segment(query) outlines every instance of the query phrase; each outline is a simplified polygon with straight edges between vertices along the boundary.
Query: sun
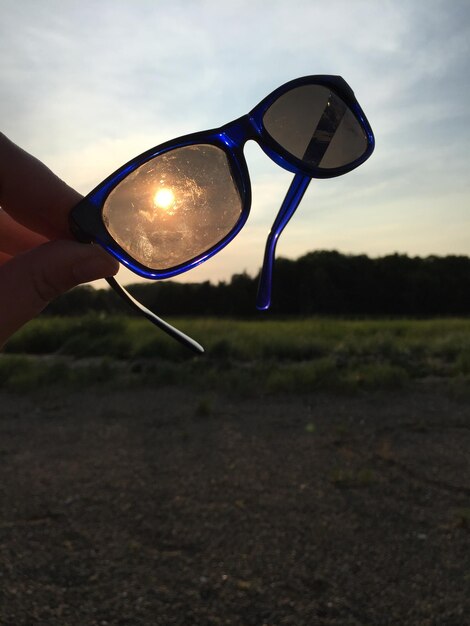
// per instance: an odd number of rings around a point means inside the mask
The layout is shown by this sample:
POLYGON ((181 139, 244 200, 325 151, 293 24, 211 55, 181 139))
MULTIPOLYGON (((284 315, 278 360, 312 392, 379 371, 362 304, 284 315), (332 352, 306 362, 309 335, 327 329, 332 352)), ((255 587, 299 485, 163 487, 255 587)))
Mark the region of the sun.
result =
POLYGON ((161 188, 154 194, 153 200, 155 207, 162 209, 166 211, 171 207, 174 202, 175 198, 174 194, 171 189, 167 188, 161 188))

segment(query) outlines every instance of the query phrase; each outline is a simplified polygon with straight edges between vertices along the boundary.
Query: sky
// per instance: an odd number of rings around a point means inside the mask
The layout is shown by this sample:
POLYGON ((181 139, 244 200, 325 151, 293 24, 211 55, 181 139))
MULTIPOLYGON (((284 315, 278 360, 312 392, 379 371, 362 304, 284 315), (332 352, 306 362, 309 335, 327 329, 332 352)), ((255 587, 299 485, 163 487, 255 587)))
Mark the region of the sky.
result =
MULTIPOLYGON (((351 85, 374 131, 377 148, 369 160, 359 168, 339 178, 312 181, 300 207, 279 241, 278 256, 297 258, 308 251, 330 249, 376 257, 396 252, 422 256, 470 253, 470 0, 227 0, 0 0, 0 130, 55 171, 60 177, 84 194, 130 158, 164 141, 192 132, 217 127, 248 112, 267 94, 288 80, 311 74, 339 74, 351 85)), ((236 239, 212 259, 179 278, 183 281, 228 280, 235 273, 257 274, 262 260, 265 240, 293 175, 271 162, 254 142, 248 143, 245 150, 254 194, 250 218, 236 239)), ((125 270, 119 275, 124 282, 135 282, 136 277, 125 270)))

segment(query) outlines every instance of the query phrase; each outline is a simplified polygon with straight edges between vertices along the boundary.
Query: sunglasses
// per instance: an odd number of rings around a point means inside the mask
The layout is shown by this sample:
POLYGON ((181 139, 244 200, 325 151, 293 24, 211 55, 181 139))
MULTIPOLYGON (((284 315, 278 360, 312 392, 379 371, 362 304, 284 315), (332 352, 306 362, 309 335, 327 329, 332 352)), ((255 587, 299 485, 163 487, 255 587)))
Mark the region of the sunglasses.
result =
MULTIPOLYGON (((133 272, 147 279, 164 279, 186 272, 215 255, 235 237, 247 220, 251 204, 251 185, 243 149, 247 140, 254 140, 273 161, 295 175, 268 236, 259 282, 256 306, 263 311, 270 306, 275 248, 280 235, 297 208, 312 178, 331 178, 347 173, 362 164, 374 151, 374 138, 372 130, 350 87, 340 76, 319 75, 300 78, 286 83, 267 96, 249 113, 219 128, 187 135, 159 145, 138 156, 120 168, 100 184, 72 209, 70 216, 71 230, 79 241, 97 243, 133 272)), ((204 352, 202 346, 139 303, 113 276, 106 280, 121 297, 158 327, 196 352, 204 352)))

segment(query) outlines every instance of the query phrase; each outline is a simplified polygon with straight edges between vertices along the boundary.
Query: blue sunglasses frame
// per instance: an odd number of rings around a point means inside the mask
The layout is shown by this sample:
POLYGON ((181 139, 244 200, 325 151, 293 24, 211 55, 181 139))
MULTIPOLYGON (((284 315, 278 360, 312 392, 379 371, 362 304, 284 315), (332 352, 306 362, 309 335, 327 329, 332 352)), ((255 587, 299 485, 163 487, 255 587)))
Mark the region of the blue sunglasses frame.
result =
MULTIPOLYGON (((305 76, 288 82, 272 92, 247 114, 218 128, 186 135, 164 143, 145 152, 131 160, 108 177, 84 198, 70 213, 70 225, 72 233, 80 241, 99 244, 120 262, 138 275, 150 279, 163 279, 172 277, 192 269, 215 255, 237 235, 248 219, 251 206, 251 182, 243 150, 248 140, 255 140, 269 158, 283 168, 295 174, 281 207, 273 224, 266 243, 263 265, 260 276, 256 305, 259 310, 268 310, 271 301, 272 277, 276 245, 280 235, 296 210, 312 178, 326 179, 342 175, 356 168, 369 158, 374 149, 375 141, 372 129, 351 88, 342 77, 328 75, 305 76), (219 242, 203 253, 184 263, 166 270, 155 270, 144 265, 127 253, 112 237, 105 226, 102 215, 103 207, 109 195, 118 184, 144 163, 171 150, 197 144, 211 144, 223 150, 227 156, 232 175, 237 186, 242 200, 242 209, 239 219, 230 232, 219 242), (356 118, 366 135, 367 145, 365 152, 356 160, 337 168, 323 169, 295 157, 272 138, 264 126, 263 119, 266 112, 277 99, 291 90, 306 85, 319 85, 327 88, 341 98, 356 118)), ((205 352, 201 345, 163 320, 132 297, 133 296, 112 277, 106 280, 114 290, 134 308, 167 333, 197 353, 205 352)))

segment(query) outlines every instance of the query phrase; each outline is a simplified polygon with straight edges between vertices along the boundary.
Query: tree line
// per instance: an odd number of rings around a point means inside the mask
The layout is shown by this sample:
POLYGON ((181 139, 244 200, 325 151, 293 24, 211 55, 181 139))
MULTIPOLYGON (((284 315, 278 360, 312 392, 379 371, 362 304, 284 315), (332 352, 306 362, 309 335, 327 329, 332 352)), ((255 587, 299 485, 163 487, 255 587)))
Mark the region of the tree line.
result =
MULTIPOLYGON (((294 260, 279 258, 275 264, 271 313, 277 315, 412 316, 454 316, 470 314, 470 258, 466 256, 445 256, 411 257, 401 254, 393 254, 374 259, 364 255, 348 255, 333 251, 314 251, 294 260)), ((251 317, 262 314, 256 312, 255 303, 258 279, 245 273, 235 275, 227 282, 178 283, 173 281, 148 281, 128 286, 129 291, 146 306, 162 315, 251 317)), ((94 312, 133 314, 132 310, 111 290, 81 286, 60 297, 46 309, 45 314, 64 315, 79 315, 94 312)))

